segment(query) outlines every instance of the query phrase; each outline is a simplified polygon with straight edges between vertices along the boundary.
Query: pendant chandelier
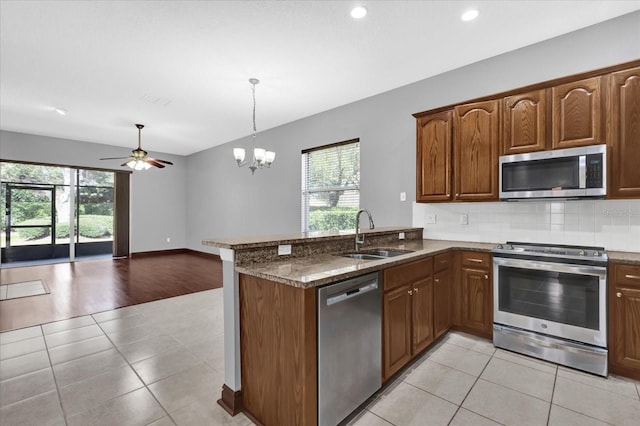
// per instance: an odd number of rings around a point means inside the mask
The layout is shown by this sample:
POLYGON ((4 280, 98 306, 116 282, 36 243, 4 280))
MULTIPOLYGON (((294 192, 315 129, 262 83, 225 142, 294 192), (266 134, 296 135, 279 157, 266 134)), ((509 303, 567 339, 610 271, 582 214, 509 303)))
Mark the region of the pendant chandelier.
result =
MULTIPOLYGON (((262 148, 253 148, 253 158, 251 162, 245 160, 245 148, 234 148, 233 151, 234 157, 237 163, 238 167, 242 167, 248 165, 253 175, 256 170, 265 167, 269 168, 274 160, 275 158, 275 152, 266 150, 262 148)), ((259 80, 255 78, 251 78, 248 82, 252 85, 253 105, 253 144, 255 147, 256 131, 256 121, 255 117, 256 111, 255 87, 259 82, 259 80)))

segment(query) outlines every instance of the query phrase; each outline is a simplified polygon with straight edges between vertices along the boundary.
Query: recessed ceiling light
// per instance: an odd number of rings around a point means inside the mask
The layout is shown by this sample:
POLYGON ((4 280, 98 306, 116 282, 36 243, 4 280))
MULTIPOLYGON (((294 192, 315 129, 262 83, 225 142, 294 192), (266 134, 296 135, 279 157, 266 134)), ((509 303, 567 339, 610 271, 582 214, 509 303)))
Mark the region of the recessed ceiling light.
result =
POLYGON ((461 15, 461 19, 464 21, 471 21, 477 18, 479 14, 479 11, 475 9, 471 9, 466 11, 461 15))
POLYGON ((54 111, 60 115, 65 116, 67 114, 67 110, 59 108, 54 108, 54 111))
POLYGON ((355 6, 351 11, 351 16, 355 19, 361 19, 365 17, 367 13, 367 11, 366 7, 362 6, 355 6))

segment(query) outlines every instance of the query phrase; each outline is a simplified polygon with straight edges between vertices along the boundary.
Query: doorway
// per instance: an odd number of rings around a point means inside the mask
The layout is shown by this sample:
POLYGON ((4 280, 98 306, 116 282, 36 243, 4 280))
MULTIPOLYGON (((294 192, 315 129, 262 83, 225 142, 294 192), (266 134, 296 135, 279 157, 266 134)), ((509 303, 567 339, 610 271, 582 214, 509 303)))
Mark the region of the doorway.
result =
POLYGON ((25 262, 72 261, 79 257, 96 256, 109 256, 113 254, 114 182, 114 172, 34 164, 1 162, 1 188, 2 220, 1 263, 10 265, 25 262))

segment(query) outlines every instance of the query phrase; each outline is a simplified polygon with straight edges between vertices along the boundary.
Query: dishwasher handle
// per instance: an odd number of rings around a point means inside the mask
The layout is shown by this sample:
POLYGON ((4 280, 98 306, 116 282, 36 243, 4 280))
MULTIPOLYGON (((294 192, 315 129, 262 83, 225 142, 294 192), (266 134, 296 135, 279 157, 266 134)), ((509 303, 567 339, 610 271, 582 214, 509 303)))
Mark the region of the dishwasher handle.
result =
POLYGON ((326 305, 329 306, 346 301, 353 298, 358 297, 366 293, 376 290, 378 286, 377 280, 364 285, 349 289, 327 298, 326 305))

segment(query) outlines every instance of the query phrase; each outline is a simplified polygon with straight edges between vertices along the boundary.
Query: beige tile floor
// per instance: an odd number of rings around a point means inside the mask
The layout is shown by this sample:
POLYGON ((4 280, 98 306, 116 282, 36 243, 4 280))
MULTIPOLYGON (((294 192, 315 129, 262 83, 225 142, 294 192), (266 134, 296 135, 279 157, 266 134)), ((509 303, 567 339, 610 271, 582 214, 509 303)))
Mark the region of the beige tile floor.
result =
MULTIPOLYGON (((252 424, 243 414, 231 418, 215 403, 223 383, 223 357, 222 288, 0 334, 0 422, 3 426, 24 425, 245 425, 252 424)), ((372 397, 364 409, 348 422, 351 426, 416 425, 582 425, 640 425, 640 383, 619 377, 601 378, 496 349, 488 341, 460 333, 450 333, 389 385, 372 397)))

